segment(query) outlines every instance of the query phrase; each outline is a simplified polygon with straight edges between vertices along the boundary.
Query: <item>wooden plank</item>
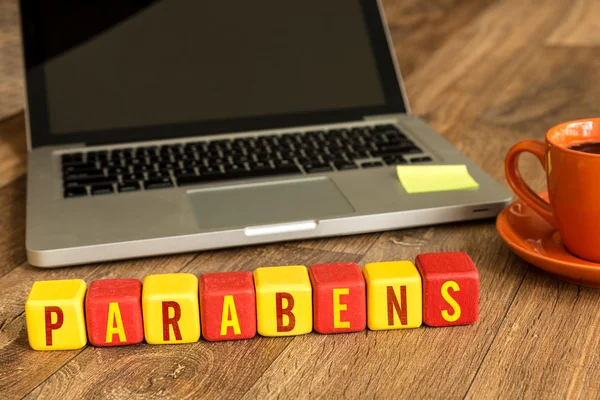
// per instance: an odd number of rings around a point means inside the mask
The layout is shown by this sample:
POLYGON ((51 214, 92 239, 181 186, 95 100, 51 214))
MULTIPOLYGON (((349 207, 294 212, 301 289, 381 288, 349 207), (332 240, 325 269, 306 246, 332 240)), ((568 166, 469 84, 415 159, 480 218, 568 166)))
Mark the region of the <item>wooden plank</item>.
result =
POLYGON ((480 321, 473 326, 439 328, 422 328, 398 331, 366 331, 361 333, 325 336, 316 334, 296 338, 285 350, 246 394, 245 398, 284 397, 304 397, 355 398, 367 395, 378 398, 391 398, 402 392, 402 397, 458 397, 464 395, 492 341, 494 333, 499 327, 527 268, 524 263, 516 261, 516 257, 505 251, 492 223, 477 225, 477 236, 473 235, 473 227, 467 224, 413 230, 408 243, 403 232, 384 233, 360 263, 390 260, 414 260, 418 253, 438 251, 465 251, 473 256, 481 276, 480 321), (487 250, 483 252, 478 250, 484 246, 487 250))
POLYGON ((6 119, 0 123, 0 188, 16 179, 24 174, 26 170, 26 162, 27 152, 25 134, 25 122, 23 112, 6 119))
POLYGON ((0 393, 9 398, 22 397, 54 373, 64 364, 79 354, 82 350, 70 351, 38 352, 31 350, 28 344, 25 324, 24 305, 31 286, 34 281, 44 280, 81 278, 89 282, 95 279, 119 277, 142 277, 148 274, 158 272, 177 272, 194 257, 190 254, 177 256, 151 258, 132 261, 118 262, 57 269, 40 269, 24 264, 14 269, 0 278, 0 298, 2 302, 0 309, 0 351, 2 362, 0 366, 0 393))
POLYGON ((303 248, 309 248, 335 252, 358 254, 365 254, 373 243, 375 242, 380 235, 380 233, 370 233, 372 234, 367 234, 347 236, 326 238, 319 239, 305 240, 288 243, 291 245, 303 248))
POLYGON ((23 109, 24 103, 24 90, 22 56, 19 22, 18 3, 16 0, 0 0, 0 107, 0 120, 16 113, 23 109))
POLYGON ((395 47, 396 52, 399 57, 399 66, 404 76, 408 76, 428 61, 429 57, 437 50, 442 47, 449 38, 456 32, 460 30, 496 0, 471 1, 467 0, 438 0, 434 1, 410 0, 405 1, 383 0, 386 16, 395 47))
MULTIPOLYGON (((469 392, 469 398, 490 397, 541 397, 548 398, 581 397, 597 398, 600 392, 598 343, 600 339, 598 331, 598 291, 563 283, 533 268, 528 274, 469 392)), ((547 47, 538 49, 530 60, 523 65, 518 78, 509 84, 505 92, 482 114, 481 124, 496 125, 491 131, 491 135, 510 130, 520 139, 533 138, 542 140, 546 130, 557 123, 594 114, 597 109, 596 93, 600 90, 600 60, 592 48, 547 47)), ((538 190, 545 189, 545 177, 537 161, 530 157, 522 163, 524 178, 538 190)))
POLYGON ((593 0, 572 0, 572 6, 570 11, 557 27, 548 39, 547 43, 553 45, 580 46, 596 46, 600 45, 600 20, 597 15, 600 15, 600 2, 593 0))
MULTIPOLYGON (((289 338, 257 338, 250 340, 235 342, 212 343, 202 340, 193 344, 162 346, 142 345, 111 349, 84 348, 76 357, 65 360, 66 364, 41 384, 31 393, 29 397, 61 396, 66 398, 95 397, 128 397, 134 394, 145 396, 158 396, 168 391, 169 395, 176 398, 199 396, 210 398, 240 396, 259 378, 262 373, 293 339, 289 338), (77 373, 77 379, 70 378, 77 373), (123 376, 127 376, 126 380, 118 378, 123 376)), ((353 254, 326 252, 317 250, 296 248, 278 244, 234 249, 201 253, 180 271, 198 275, 205 272, 241 270, 252 270, 259 266, 307 264, 335 261, 356 261, 361 257, 353 254)), ((113 273, 110 277, 136 277, 141 278, 149 273, 148 268, 128 268, 124 266, 113 273)), ((161 266, 152 268, 154 272, 168 272, 168 268, 161 266)), ((28 350, 21 356, 35 358, 37 353, 28 350)))
POLYGON ((548 399, 579 398, 598 398, 600 394, 600 312, 600 297, 598 291, 561 282, 549 275, 533 268, 528 274, 479 372, 470 389, 467 397, 472 399, 487 398, 544 398, 548 399))

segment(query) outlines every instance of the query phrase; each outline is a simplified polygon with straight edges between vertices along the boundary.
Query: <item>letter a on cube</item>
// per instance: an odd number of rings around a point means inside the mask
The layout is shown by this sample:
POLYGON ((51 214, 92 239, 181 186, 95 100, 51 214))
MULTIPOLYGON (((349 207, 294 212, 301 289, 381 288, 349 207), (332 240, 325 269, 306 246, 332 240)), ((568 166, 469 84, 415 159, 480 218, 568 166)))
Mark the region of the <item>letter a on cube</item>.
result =
POLYGON ((256 305, 254 284, 251 271, 237 272, 206 273, 200 276, 199 283, 199 293, 201 316, 202 335, 206 340, 213 341, 244 339, 253 338, 256 333, 256 305))
POLYGON ((93 346, 117 346, 140 343, 144 337, 141 300, 142 283, 137 279, 105 279, 93 281, 89 286, 86 297, 85 304, 88 338, 93 346))
POLYGON ((162 274, 149 275, 144 279, 142 293, 142 304, 145 339, 150 344, 163 344, 188 343, 198 341, 201 333, 199 313, 198 290, 198 280, 195 275, 184 273, 162 274))
POLYGON ((302 266, 282 266, 278 267, 267 267, 257 268, 254 272, 254 278, 256 294, 257 314, 257 325, 258 333, 264 336, 287 336, 305 334, 312 331, 312 289, 306 267, 302 266))
POLYGON ((381 330, 411 328, 416 328, 422 325, 422 288, 421 278, 414 264, 409 261, 395 261, 391 262, 368 263, 363 269, 367 287, 367 304, 368 326, 370 330, 381 330))
POLYGON ((423 282, 423 319, 425 324, 429 326, 447 326, 471 324, 478 319, 478 309, 480 278, 474 263, 465 252, 449 252, 447 253, 431 253, 418 255, 416 259, 416 265, 422 276, 423 282))
POLYGON ((86 291, 86 284, 82 279, 70 280, 38 281, 33 284, 25 305, 27 331, 30 345, 35 350, 64 350, 79 349, 86 345, 87 339, 83 304, 86 291))
POLYGON ((313 289, 314 327, 317 332, 325 334, 363 331, 366 326, 366 295, 365 282, 359 266, 355 263, 314 264, 308 269, 313 289))

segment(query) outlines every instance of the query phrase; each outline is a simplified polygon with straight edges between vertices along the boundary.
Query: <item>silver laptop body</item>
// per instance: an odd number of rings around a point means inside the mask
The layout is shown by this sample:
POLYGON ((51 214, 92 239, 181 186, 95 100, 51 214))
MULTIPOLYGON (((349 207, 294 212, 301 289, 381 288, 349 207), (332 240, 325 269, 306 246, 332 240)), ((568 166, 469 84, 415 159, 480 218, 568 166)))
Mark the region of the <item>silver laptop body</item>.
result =
POLYGON ((511 195, 424 122, 410 114, 381 5, 375 1, 327 0, 283 6, 278 1, 240 2, 233 5, 178 0, 153 2, 141 10, 129 5, 110 16, 94 12, 94 2, 76 6, 67 1, 53 14, 34 2, 21 1, 28 102, 29 172, 28 176, 26 243, 28 260, 33 266, 48 267, 301 239, 354 234, 493 217, 508 203, 511 195), (396 175, 396 164, 466 164, 479 189, 407 194, 396 175), (84 26, 67 19, 61 7, 79 7, 72 14, 99 19, 84 26), (78 37, 69 41, 46 30, 55 26, 78 37), (284 165, 286 173, 271 171, 284 165), (351 45, 344 45, 343 38, 351 38, 351 45), (239 9, 224 13, 226 7, 239 9), (187 68, 192 63, 197 74, 187 68), (226 87, 233 80, 237 87, 226 87))

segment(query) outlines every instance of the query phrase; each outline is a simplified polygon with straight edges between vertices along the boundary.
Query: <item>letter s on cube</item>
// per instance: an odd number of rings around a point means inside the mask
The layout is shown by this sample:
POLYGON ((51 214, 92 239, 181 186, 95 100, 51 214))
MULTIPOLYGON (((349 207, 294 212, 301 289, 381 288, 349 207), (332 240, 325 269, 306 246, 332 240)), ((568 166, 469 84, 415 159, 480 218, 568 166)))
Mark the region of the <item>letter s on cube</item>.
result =
POLYGON ((254 284, 251 272, 247 271, 231 272, 208 273, 201 275, 199 281, 199 293, 201 317, 202 334, 205 339, 211 341, 246 339, 254 337, 256 333, 256 305, 254 284))
POLYGON ((423 279, 423 319, 425 324, 429 326, 448 326, 472 324, 478 319, 478 306, 480 281, 479 274, 473 262, 465 252, 448 252, 444 253, 430 253, 417 255, 416 265, 423 279))
POLYGON ((90 343, 95 346, 117 346, 140 343, 144 337, 141 300, 142 284, 138 279, 104 279, 93 281, 89 286, 86 297, 85 304, 87 328, 90 343))
POLYGON ((198 280, 195 275, 184 273, 160 274, 149 275, 144 279, 142 293, 142 307, 145 338, 148 344, 164 344, 189 343, 198 341, 201 333, 199 314, 198 289, 198 280))
POLYGON ((33 284, 25 305, 26 323, 30 346, 35 350, 69 350, 81 348, 87 344, 87 339, 83 304, 86 291, 86 284, 82 279, 69 280, 39 281, 33 284))
POLYGON ((287 336, 304 334, 312 332, 312 289, 306 266, 280 266, 278 267, 267 267, 257 268, 254 272, 254 278, 256 295, 257 317, 257 327, 258 333, 264 336, 287 336))
POLYGON ((409 328, 416 328, 422 325, 422 293, 421 278, 414 264, 409 261, 385 262, 371 263, 364 266, 363 271, 367 287, 367 303, 368 327, 372 330, 383 330, 409 328))

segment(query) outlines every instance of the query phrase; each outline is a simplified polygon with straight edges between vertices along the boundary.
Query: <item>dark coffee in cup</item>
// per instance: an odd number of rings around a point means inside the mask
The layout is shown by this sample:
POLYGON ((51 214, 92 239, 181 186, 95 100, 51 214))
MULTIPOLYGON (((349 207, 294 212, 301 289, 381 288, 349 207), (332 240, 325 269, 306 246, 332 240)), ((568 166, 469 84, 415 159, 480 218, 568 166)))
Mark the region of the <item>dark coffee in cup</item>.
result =
POLYGON ((587 142, 575 145, 569 146, 569 149, 582 152, 596 154, 600 154, 600 142, 596 141, 592 142, 587 142))

